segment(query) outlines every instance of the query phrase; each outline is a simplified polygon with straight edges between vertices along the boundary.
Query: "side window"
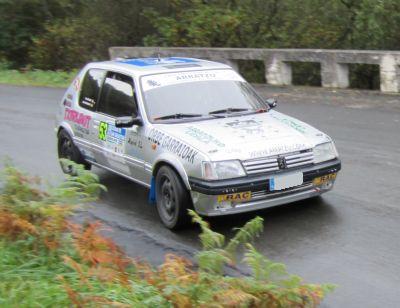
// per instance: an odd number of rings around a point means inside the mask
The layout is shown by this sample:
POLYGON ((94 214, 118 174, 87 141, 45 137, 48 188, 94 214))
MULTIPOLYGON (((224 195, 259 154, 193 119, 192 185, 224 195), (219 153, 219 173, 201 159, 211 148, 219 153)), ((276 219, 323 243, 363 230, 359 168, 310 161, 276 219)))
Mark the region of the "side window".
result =
POLYGON ((101 92, 99 105, 97 111, 116 117, 129 116, 137 113, 137 107, 134 90, 133 82, 132 78, 118 73, 108 72, 104 83, 101 92))
POLYGON ((79 103, 80 106, 89 110, 93 111, 96 109, 96 105, 98 101, 100 89, 102 83, 104 79, 106 73, 104 70, 96 69, 90 69, 86 74, 83 81, 80 94, 79 103))

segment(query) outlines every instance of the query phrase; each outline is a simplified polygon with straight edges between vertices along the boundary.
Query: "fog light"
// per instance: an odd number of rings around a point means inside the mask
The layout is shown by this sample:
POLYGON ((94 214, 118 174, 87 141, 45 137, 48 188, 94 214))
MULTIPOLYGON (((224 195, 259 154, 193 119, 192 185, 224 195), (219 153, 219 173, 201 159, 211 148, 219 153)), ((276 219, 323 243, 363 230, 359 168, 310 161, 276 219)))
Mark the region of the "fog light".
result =
POLYGON ((324 183, 320 186, 322 190, 328 190, 332 188, 334 183, 334 181, 330 180, 324 183))
POLYGON ((218 202, 216 206, 216 209, 220 210, 224 210, 232 208, 232 202, 228 201, 224 201, 222 202, 218 202))

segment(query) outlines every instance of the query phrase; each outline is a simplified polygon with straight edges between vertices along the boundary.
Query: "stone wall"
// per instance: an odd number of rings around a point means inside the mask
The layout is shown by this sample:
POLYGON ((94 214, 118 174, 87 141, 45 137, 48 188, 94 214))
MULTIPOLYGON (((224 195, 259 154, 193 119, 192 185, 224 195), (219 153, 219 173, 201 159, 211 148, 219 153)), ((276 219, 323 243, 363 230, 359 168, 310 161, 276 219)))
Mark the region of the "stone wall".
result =
POLYGON ((380 69, 380 88, 382 92, 400 92, 400 51, 341 50, 303 49, 263 49, 241 48, 195 48, 177 47, 173 48, 159 47, 109 47, 110 59, 121 58, 154 57, 159 55, 163 57, 172 56, 176 56, 209 59, 214 61, 221 62, 231 65, 234 69, 238 70, 237 60, 257 60, 264 61, 265 65, 265 76, 268 84, 275 85, 290 85, 292 82, 292 75, 291 62, 313 62, 320 63, 321 67, 321 79, 323 87, 341 88, 345 88, 349 87, 349 64, 372 64, 379 65, 380 69))

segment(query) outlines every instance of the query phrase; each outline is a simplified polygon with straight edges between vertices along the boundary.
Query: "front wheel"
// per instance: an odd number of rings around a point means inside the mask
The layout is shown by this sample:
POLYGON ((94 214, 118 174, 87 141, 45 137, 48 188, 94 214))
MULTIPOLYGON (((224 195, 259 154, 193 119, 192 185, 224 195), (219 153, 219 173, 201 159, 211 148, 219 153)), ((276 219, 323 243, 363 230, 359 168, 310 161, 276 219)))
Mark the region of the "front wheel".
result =
POLYGON ((192 207, 192 201, 188 191, 175 171, 168 166, 162 166, 157 173, 156 178, 156 199, 157 209, 160 219, 167 228, 174 230, 181 228, 189 224, 190 219, 187 210, 192 207))
MULTIPOLYGON (((58 156, 61 160, 61 158, 70 160, 78 164, 84 165, 85 169, 90 170, 91 166, 88 162, 86 162, 79 150, 74 144, 69 134, 65 130, 61 130, 58 135, 58 156)), ((60 163, 63 172, 67 174, 74 175, 74 170, 73 166, 68 164, 60 163)))

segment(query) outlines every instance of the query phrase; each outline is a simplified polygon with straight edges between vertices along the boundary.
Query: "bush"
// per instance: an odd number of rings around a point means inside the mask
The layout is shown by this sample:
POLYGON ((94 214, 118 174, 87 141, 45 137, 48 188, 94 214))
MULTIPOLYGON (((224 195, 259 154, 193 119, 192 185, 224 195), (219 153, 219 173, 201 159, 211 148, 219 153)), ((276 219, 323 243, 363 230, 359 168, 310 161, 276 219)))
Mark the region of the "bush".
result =
POLYGON ((98 60, 103 60, 108 58, 108 47, 112 44, 113 32, 115 29, 108 23, 102 23, 94 16, 87 19, 69 19, 62 22, 50 24, 46 25, 44 34, 38 37, 33 40, 33 47, 29 54, 33 67, 45 70, 55 70, 59 69, 70 70, 80 67, 87 62, 98 60))
POLYGON ((145 262, 132 260, 111 240, 101 235, 102 227, 97 221, 79 225, 71 224, 67 219, 75 205, 95 199, 103 188, 98 182, 98 178, 81 166, 73 164, 78 176, 68 176, 61 185, 43 190, 40 179, 26 175, 8 164, 4 171, 5 179, 0 198, 0 306, 65 306, 88 307, 107 306, 130 307, 279 307, 313 307, 319 304, 327 292, 333 289, 333 285, 320 285, 306 284, 297 276, 289 275, 283 264, 273 262, 260 254, 250 242, 260 233, 263 227, 263 220, 259 217, 247 222, 226 244, 224 236, 211 230, 206 222, 194 212, 190 212, 194 222, 200 225, 201 230, 200 239, 204 249, 195 255, 197 265, 186 259, 176 255, 168 254, 163 264, 156 269, 145 262), (252 276, 232 277, 224 275, 226 266, 234 266, 237 261, 237 250, 241 245, 245 248, 243 262, 252 269, 252 276))

